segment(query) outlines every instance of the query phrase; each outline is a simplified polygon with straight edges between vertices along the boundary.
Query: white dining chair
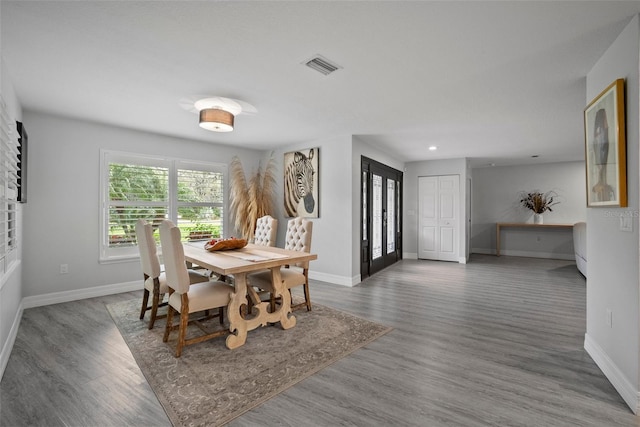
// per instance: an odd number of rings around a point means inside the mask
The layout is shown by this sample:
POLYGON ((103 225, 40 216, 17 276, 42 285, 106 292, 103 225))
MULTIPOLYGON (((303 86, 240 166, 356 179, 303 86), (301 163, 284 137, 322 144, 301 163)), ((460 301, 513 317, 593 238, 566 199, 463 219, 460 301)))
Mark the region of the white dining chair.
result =
POLYGON ((265 215, 265 216, 258 218, 256 222, 256 226, 254 234, 254 239, 253 243, 257 245, 268 246, 276 246, 276 241, 278 220, 274 218, 269 215, 265 215))
MULTIPOLYGON (((305 252, 309 253, 311 249, 311 245, 313 221, 303 218, 297 217, 288 221, 285 243, 285 249, 305 252)), ((292 269, 287 266, 281 270, 281 277, 286 289, 290 291, 293 287, 300 286, 304 286, 304 291, 305 301, 291 306, 292 310, 307 306, 307 311, 311 311, 312 307, 311 303, 308 278, 309 262, 297 263, 295 266, 303 270, 300 271, 292 269)), ((251 285, 270 293, 271 310, 275 310, 275 299, 274 288, 271 279, 271 274, 268 270, 263 272, 256 273, 248 275, 251 285)))
MULTIPOLYGON (((152 225, 143 219, 139 219, 136 223, 135 230, 139 250, 144 282, 142 306, 140 313, 140 320, 144 318, 146 311, 151 310, 151 312, 148 328, 152 329, 157 318, 165 317, 157 315, 158 307, 167 306, 166 302, 162 303, 160 302, 168 291, 165 273, 161 271, 161 265, 158 256, 156 242, 153 236, 153 229, 152 225), (151 305, 149 305, 149 297, 151 297, 151 305)), ((207 276, 192 270, 188 270, 189 278, 191 283, 205 282, 209 280, 207 276)))
POLYGON ((224 324, 223 310, 229 303, 234 288, 224 282, 213 280, 193 284, 190 282, 185 260, 180 231, 171 221, 165 220, 160 224, 160 237, 169 295, 167 319, 163 341, 167 343, 171 330, 179 329, 175 357, 180 357, 184 346, 199 343, 210 339, 228 334, 228 329, 207 330, 199 321, 219 316, 220 324, 224 324), (197 323, 205 334, 186 339, 187 326, 192 323, 197 323), (190 318, 190 314, 198 312, 207 312, 214 309, 218 309, 218 315, 207 316, 203 319, 190 318), (180 313, 180 323, 174 327, 172 324, 174 312, 180 313))

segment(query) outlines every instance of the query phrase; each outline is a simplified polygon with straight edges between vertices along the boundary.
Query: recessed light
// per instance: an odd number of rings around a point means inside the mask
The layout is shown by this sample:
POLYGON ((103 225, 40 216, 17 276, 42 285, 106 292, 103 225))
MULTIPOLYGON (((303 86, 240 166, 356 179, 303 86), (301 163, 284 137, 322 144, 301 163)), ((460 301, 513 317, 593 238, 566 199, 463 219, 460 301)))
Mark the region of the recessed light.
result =
POLYGON ((433 151, 437 150, 438 147, 436 146, 429 146, 428 149, 429 151, 433 151))

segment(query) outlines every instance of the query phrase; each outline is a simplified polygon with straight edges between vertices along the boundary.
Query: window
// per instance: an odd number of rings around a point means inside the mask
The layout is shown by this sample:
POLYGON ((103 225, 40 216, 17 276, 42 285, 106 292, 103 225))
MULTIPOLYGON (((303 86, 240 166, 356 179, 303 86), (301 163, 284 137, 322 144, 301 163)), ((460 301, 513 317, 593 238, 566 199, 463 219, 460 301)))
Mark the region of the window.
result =
POLYGON ((19 138, 16 122, 10 119, 6 105, 0 97, 0 275, 7 271, 12 262, 17 259, 17 232, 16 210, 18 189, 18 150, 19 138))
POLYGON ((102 202, 101 217, 101 261, 107 261, 137 257, 138 253, 135 234, 135 224, 140 217, 153 224, 155 229, 155 238, 159 241, 157 227, 163 219, 171 219, 181 230, 183 240, 224 236, 225 224, 225 186, 227 171, 227 166, 223 164, 207 163, 177 159, 172 159, 125 153, 103 151, 101 165, 101 198, 102 202))

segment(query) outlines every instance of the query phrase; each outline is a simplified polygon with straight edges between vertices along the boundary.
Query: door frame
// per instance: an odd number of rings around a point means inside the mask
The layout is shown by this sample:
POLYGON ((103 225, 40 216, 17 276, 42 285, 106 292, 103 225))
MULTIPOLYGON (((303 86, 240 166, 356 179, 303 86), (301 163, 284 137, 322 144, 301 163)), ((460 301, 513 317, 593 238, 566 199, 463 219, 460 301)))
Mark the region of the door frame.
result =
MULTIPOLYGON (((403 189, 403 172, 361 155, 361 166, 360 177, 361 181, 360 192, 360 218, 361 222, 360 231, 360 267, 361 280, 377 272, 402 259, 402 225, 403 217, 402 213, 403 189), (383 206, 386 210, 387 204, 387 190, 386 183, 389 178, 395 180, 395 215, 393 219, 396 224, 395 243, 395 250, 387 255, 385 249, 382 257, 372 260, 372 253, 370 244, 372 236, 372 215, 371 208, 373 199, 372 188, 372 176, 374 172, 378 175, 383 176, 382 195, 383 206), (365 201, 367 208, 365 213, 365 201)), ((386 248, 387 237, 385 221, 382 229, 383 247, 386 248)))

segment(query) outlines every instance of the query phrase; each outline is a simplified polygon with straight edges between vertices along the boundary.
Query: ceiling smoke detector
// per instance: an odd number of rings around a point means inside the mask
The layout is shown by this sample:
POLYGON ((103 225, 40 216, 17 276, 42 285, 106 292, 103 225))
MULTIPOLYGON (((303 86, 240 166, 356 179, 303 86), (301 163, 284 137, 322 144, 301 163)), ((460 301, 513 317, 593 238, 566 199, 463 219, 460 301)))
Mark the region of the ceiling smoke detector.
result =
POLYGON ((338 65, 333 63, 329 60, 319 55, 316 55, 310 59, 303 62, 304 65, 325 75, 329 75, 329 74, 342 68, 338 65))

